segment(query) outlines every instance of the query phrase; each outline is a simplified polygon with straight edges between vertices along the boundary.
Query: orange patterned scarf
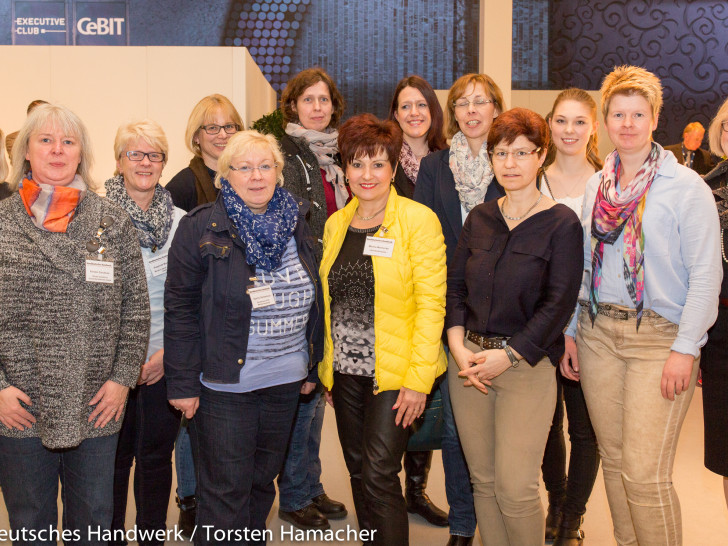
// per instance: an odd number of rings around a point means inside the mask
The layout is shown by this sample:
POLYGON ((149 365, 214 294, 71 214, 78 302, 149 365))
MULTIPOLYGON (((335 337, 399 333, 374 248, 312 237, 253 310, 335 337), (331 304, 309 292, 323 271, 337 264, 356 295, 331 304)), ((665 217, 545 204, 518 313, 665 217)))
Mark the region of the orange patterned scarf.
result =
POLYGON ((73 218, 78 205, 84 198, 87 188, 81 177, 77 175, 68 186, 56 186, 45 184, 40 184, 32 180, 30 173, 21 183, 18 191, 28 213, 36 227, 43 230, 53 232, 66 232, 68 225, 73 218))

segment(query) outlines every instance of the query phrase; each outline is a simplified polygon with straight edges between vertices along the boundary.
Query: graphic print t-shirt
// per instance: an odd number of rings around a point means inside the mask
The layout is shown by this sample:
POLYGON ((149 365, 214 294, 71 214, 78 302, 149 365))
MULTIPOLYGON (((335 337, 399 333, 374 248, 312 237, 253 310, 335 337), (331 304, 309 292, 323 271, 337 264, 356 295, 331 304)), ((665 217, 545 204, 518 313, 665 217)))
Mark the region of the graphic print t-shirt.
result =
POLYGON ((374 377, 375 362, 374 345, 374 276, 371 256, 363 255, 366 237, 377 232, 380 226, 362 229, 349 227, 340 251, 330 271, 328 280, 331 299, 331 325, 334 353, 333 358, 335 371, 346 374, 369 377, 374 377))

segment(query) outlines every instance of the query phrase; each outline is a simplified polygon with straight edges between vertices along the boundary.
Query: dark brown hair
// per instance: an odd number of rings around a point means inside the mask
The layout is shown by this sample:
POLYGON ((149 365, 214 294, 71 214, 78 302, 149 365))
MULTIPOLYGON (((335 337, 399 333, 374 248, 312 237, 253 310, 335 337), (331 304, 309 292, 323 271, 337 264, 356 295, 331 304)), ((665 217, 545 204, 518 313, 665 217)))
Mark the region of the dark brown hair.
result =
POLYGON ((495 146, 500 143, 511 144, 520 136, 524 136, 537 147, 542 149, 540 156, 546 151, 549 143, 549 130, 546 122, 543 117, 531 110, 523 108, 514 108, 501 114, 494 120, 487 137, 487 152, 492 152, 495 146))
MULTIPOLYGON (((586 91, 578 88, 569 88, 560 92, 555 100, 551 110, 546 117, 547 122, 550 122, 557 107, 560 103, 567 100, 571 100, 579 102, 585 105, 589 110, 594 124, 597 124, 597 103, 586 91)), ((602 170, 603 164, 599 156, 597 130, 589 137, 586 150, 586 160, 597 170, 602 170)), ((546 159, 543 167, 544 169, 554 162, 556 154, 556 149, 552 139, 550 139, 546 159)))
POLYGON ((402 145, 403 138, 401 129, 397 123, 390 120, 381 120, 372 114, 366 113, 354 116, 346 121, 339 130, 338 146, 344 168, 356 158, 365 157, 372 157, 382 151, 386 152, 390 164, 394 170, 398 161, 402 145))
POLYGON ((430 151, 436 151, 441 150, 447 147, 443 132, 443 112, 439 102, 431 85, 421 77, 416 75, 411 75, 401 80, 396 87, 390 107, 389 114, 389 120, 396 121, 395 114, 398 109, 398 98, 403 89, 407 87, 411 87, 418 90, 422 94, 426 101, 429 109, 431 120, 431 125, 427 133, 427 143, 430 151))
POLYGON ((284 125, 290 122, 298 122, 299 118, 293 107, 305 90, 319 82, 323 82, 327 85, 331 98, 333 109, 329 127, 336 128, 340 121, 344 111, 345 103, 343 98, 332 79, 325 70, 319 67, 314 67, 303 70, 288 81, 286 87, 282 93, 280 101, 284 125))

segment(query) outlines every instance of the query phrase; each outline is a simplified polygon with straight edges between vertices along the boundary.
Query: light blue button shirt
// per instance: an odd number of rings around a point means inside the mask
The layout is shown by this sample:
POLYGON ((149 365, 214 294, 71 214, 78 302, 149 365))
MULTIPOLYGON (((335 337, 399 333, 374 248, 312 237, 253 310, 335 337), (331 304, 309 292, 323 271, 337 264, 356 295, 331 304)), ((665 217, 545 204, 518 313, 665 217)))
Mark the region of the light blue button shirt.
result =
POLYGON ((147 248, 141 248, 147 282, 151 315, 151 322, 150 335, 147 356, 147 360, 156 352, 163 348, 164 308, 164 287, 166 279, 166 266, 167 256, 178 225, 180 220, 186 213, 175 206, 173 214, 173 223, 168 238, 163 247, 154 252, 147 248))
MULTIPOLYGON (((707 331, 716 319, 722 275, 719 220, 714 198, 709 188, 695 171, 678 164, 673 154, 667 154, 648 193, 642 224, 645 242, 644 259, 644 309, 650 309, 679 326, 678 333, 671 350, 697 357, 701 348, 707 340, 707 331)), ((602 277, 599 292, 599 302, 635 307, 627 291, 623 271, 623 233, 615 243, 604 247, 602 277)), ((588 301, 591 278, 591 229, 592 213, 599 182, 599 172, 587 182, 582 215, 582 226, 584 230, 584 272, 579 299, 588 301)), ((565 333, 574 337, 580 308, 579 304, 565 333)))

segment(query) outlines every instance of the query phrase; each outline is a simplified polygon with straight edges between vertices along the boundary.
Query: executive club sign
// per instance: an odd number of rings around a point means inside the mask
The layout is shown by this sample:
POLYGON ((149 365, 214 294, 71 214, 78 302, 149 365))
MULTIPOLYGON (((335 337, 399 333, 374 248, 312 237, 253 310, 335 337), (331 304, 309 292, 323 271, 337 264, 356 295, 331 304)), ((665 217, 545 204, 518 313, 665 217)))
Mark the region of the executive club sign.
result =
POLYGON ((13 45, 128 45, 128 6, 126 1, 59 1, 37 0, 14 0, 12 7, 12 29, 13 45))

